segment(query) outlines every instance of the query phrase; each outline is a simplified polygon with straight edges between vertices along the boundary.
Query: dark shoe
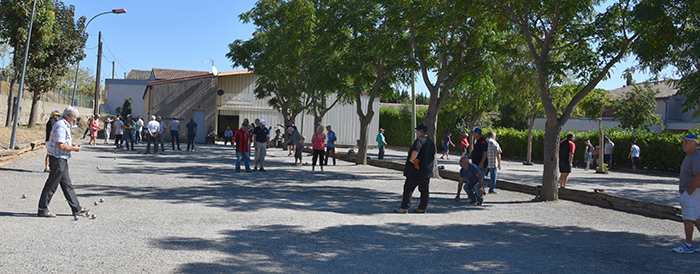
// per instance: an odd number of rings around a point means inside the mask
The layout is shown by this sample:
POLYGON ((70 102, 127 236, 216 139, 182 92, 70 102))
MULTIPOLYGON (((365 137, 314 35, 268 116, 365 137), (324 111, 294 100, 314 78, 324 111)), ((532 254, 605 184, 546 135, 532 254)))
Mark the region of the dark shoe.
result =
POLYGON ((498 194, 498 192, 494 191, 490 191, 487 193, 492 194, 498 194))
POLYGON ((255 166, 253 170, 256 171, 259 169, 256 167, 255 166))
POLYGON ((242 172, 240 170, 236 170, 236 172, 242 172))
POLYGON ((253 171, 250 170, 246 170, 246 173, 251 173, 253 171))
POLYGON ((407 209, 403 208, 398 208, 393 210, 395 211, 393 212, 400 213, 407 213, 408 211, 407 209))
POLYGON ((41 217, 52 218, 56 217, 56 215, 50 212, 46 213, 39 213, 38 212, 37 217, 41 217))
POLYGON ((46 173, 50 172, 50 169, 46 169, 45 167, 44 172, 48 172, 46 173))
POLYGON ((415 208, 413 212, 418 213, 424 213, 427 211, 423 209, 415 208))
POLYGON ((144 155, 149 154, 149 152, 145 152, 144 155))
POLYGON ((482 202, 477 202, 476 205, 478 206, 480 206, 484 203, 482 202))
POLYGON ((260 170, 260 172, 265 172, 265 169, 261 167, 260 170))

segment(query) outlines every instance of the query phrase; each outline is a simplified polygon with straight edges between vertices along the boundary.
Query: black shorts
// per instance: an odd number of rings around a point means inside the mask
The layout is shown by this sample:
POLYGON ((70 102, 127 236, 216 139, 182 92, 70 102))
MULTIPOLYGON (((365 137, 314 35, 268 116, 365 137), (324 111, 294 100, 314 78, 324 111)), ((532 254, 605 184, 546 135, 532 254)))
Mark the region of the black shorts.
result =
POLYGON ((634 167, 638 167, 640 164, 640 158, 638 157, 632 157, 631 160, 632 160, 632 164, 634 167))
POLYGON ((560 173, 571 173, 571 167, 568 161, 564 162, 560 161, 559 165, 559 169, 560 173))

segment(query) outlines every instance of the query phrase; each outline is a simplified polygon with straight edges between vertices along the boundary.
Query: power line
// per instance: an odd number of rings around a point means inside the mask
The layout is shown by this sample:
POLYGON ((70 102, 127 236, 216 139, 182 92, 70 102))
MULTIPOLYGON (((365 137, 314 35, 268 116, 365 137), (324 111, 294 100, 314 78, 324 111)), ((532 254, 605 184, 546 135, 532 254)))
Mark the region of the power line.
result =
POLYGON ((127 70, 121 63, 113 53, 107 44, 103 35, 102 38, 102 39, 105 45, 105 46, 108 50, 111 55, 114 59, 115 62, 122 68, 124 72, 127 72, 127 70))

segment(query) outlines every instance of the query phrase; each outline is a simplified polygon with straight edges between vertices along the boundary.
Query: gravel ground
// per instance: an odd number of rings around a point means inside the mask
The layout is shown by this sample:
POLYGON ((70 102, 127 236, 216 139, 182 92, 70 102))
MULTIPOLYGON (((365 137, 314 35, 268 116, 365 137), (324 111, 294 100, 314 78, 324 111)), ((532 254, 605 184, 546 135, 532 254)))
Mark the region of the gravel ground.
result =
MULTIPOLYGON (((60 191, 55 195, 50 208, 58 218, 36 218, 38 198, 48 173, 42 173, 44 152, 37 152, 0 167, 0 273, 219 273, 242 272, 301 273, 352 273, 487 272, 640 273, 697 272, 700 267, 700 254, 679 255, 670 251, 682 242, 682 223, 650 218, 566 201, 552 202, 529 202, 534 196, 507 191, 488 196, 481 207, 453 201, 457 185, 454 181, 432 180, 431 199, 427 214, 401 214, 391 213, 400 203, 403 178, 399 172, 340 161, 323 172, 311 173, 310 166, 292 167, 293 159, 279 149, 269 149, 265 173, 235 173, 231 147, 209 145, 199 146, 196 152, 166 150, 163 156, 143 155, 106 146, 86 147, 69 161, 73 182, 82 205, 90 207, 97 219, 84 218, 74 221, 60 191), (96 207, 93 203, 101 198, 106 199, 96 207)), ((310 155, 303 159, 311 163, 310 155)))

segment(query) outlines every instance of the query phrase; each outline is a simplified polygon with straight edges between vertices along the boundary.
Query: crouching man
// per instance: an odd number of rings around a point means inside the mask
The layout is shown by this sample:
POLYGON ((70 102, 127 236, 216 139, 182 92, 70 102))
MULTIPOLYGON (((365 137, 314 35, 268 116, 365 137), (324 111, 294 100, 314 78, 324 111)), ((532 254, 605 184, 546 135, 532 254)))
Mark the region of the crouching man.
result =
MULTIPOLYGON (((467 203, 475 203, 478 205, 482 205, 484 198, 484 175, 478 167, 474 164, 469 162, 469 158, 465 156, 460 158, 460 178, 455 201, 459 201, 462 187, 466 191, 468 198, 467 203)), ((487 183, 488 179, 486 179, 487 183)))

